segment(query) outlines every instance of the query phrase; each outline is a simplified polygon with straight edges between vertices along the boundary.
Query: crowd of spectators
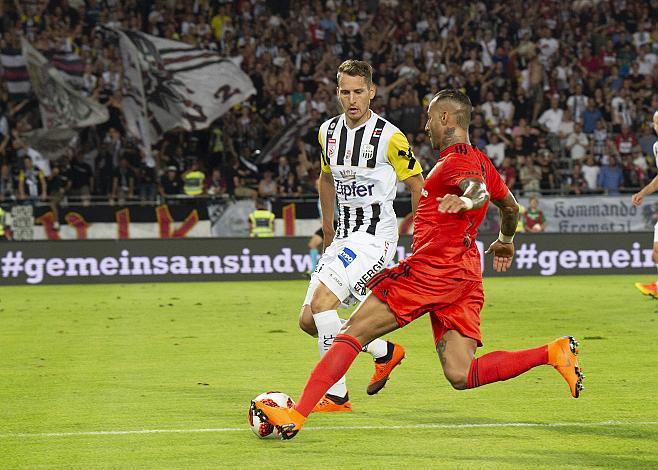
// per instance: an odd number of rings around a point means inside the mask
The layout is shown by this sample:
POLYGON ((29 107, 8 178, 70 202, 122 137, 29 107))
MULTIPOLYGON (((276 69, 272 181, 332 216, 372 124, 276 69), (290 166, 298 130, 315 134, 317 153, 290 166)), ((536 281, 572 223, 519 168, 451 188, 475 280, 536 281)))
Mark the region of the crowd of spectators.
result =
POLYGON ((442 2, 383 0, 274 1, 92 0, 1 0, 0 47, 16 46, 17 37, 23 33, 38 49, 62 49, 77 52, 85 63, 84 90, 111 110, 108 123, 81 131, 78 147, 50 164, 19 137, 29 124, 22 118, 37 100, 14 101, 0 83, 0 201, 73 197, 148 201, 189 192, 186 178, 192 174, 203 195, 249 197, 298 196, 313 193, 320 166, 317 128, 322 121, 338 113, 335 95, 337 65, 347 58, 360 58, 374 64, 377 93, 371 107, 406 133, 417 158, 427 171, 437 159, 424 132, 426 106, 435 92, 447 86, 465 90, 474 106, 470 141, 487 153, 516 194, 616 194, 637 189, 657 174, 651 148, 656 138, 649 123, 658 104, 658 5, 652 0, 590 0, 442 2), (205 131, 167 133, 155 148, 157 167, 146 166, 133 140, 125 135, 121 112, 121 62, 117 49, 93 28, 107 22, 215 50, 237 62, 251 78, 257 91, 250 101, 235 107, 205 131), (283 129, 302 116, 310 116, 310 125, 286 154, 262 163, 258 152, 283 129))

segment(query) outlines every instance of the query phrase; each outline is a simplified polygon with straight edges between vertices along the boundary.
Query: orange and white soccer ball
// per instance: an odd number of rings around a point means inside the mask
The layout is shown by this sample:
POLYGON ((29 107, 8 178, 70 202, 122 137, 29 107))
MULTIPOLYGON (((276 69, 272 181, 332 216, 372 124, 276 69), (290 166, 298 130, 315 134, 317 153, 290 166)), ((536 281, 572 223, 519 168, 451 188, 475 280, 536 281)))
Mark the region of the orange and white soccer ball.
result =
POLYGON ((248 414, 248 424, 256 436, 262 439, 274 438, 279 440, 280 434, 276 428, 266 420, 260 418, 255 406, 254 401, 261 401, 270 406, 292 408, 295 403, 289 396, 281 392, 271 391, 260 394, 251 401, 248 414))

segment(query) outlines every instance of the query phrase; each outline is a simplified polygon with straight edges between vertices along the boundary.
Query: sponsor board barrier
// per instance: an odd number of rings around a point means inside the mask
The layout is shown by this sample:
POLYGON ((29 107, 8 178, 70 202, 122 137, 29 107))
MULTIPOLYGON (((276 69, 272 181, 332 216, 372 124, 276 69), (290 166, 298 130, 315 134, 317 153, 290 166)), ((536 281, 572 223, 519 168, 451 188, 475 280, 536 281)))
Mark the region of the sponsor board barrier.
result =
MULTIPOLYGON (((304 279, 312 264, 304 237, 265 239, 199 239, 129 240, 109 241, 103 240, 40 242, 0 242, 0 285, 16 285, 201 281, 269 280, 304 279)), ((484 276, 504 276, 582 274, 635 274, 642 275, 654 273, 656 268, 651 256, 651 240, 649 234, 611 234, 583 235, 544 234, 530 235, 521 234, 516 237, 516 254, 512 268, 506 273, 493 273, 491 256, 482 259, 484 276)), ((411 238, 403 236, 397 249, 395 262, 409 254, 411 238)), ((491 236, 485 236, 477 242, 481 253, 495 238, 491 236)))

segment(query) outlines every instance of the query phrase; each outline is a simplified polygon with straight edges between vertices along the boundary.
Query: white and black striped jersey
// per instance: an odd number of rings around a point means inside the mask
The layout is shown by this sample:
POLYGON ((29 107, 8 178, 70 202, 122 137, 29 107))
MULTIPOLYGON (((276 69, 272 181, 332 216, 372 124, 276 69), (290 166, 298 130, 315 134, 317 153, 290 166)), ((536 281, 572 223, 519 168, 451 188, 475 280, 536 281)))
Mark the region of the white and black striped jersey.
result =
POLYGON ((345 238, 351 233, 361 231, 383 239, 394 241, 398 240, 398 231, 396 215, 393 208, 397 182, 422 173, 422 168, 413 156, 408 140, 398 128, 371 111, 371 117, 359 127, 351 129, 346 125, 344 113, 326 121, 320 126, 318 138, 322 151, 322 172, 333 174, 338 204, 339 216, 336 239, 345 238))

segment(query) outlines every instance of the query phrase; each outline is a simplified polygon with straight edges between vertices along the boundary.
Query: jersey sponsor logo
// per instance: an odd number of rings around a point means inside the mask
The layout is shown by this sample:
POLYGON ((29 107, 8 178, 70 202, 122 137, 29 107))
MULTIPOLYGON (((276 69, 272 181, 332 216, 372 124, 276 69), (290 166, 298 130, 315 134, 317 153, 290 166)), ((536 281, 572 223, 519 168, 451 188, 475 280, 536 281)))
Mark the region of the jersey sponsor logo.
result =
POLYGON ((332 157, 334 154, 336 150, 336 140, 334 139, 329 139, 329 142, 327 146, 327 153, 328 157, 332 157), (332 142, 333 140, 333 144, 332 142))
POLYGON ((328 271, 328 277, 334 281, 339 287, 343 287, 343 283, 341 279, 335 274, 332 271, 328 271))
POLYGON ((328 348, 331 346, 335 338, 335 336, 333 335, 323 335, 323 345, 328 348))
POLYGON ((361 295, 366 295, 366 286, 369 280, 383 268, 385 263, 385 258, 383 255, 373 266, 364 273, 354 286, 354 291, 361 295))
POLYGON ((348 180, 355 180, 357 175, 357 174, 354 170, 346 169, 344 170, 340 170, 339 173, 343 179, 348 180))
POLYGON ((336 183, 336 193, 338 196, 342 196, 346 199, 353 197, 361 197, 372 196, 375 184, 357 184, 355 180, 350 184, 346 184, 339 180, 334 183, 336 183))
POLYGON ((345 268, 355 260, 357 256, 353 251, 346 247, 345 247, 337 255, 343 264, 345 268))
POLYGON ((374 157, 374 146, 370 144, 366 144, 365 146, 364 144, 362 151, 362 155, 365 160, 369 160, 374 157))

